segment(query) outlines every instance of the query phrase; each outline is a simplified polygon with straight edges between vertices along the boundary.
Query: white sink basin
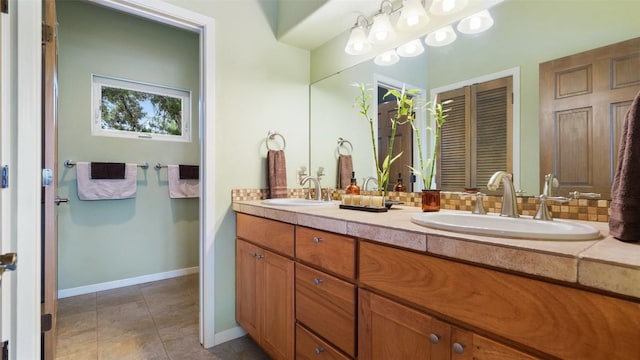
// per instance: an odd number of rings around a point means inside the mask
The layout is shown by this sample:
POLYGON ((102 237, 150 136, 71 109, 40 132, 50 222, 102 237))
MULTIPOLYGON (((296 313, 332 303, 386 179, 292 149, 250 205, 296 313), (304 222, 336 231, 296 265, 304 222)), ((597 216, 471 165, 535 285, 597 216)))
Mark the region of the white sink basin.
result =
POLYGON ((470 234, 529 239, 554 240, 590 240, 600 238, 600 232, 590 225, 555 219, 551 221, 534 220, 530 217, 511 218, 494 215, 478 215, 467 213, 457 213, 436 212, 412 215, 411 221, 417 224, 432 228, 470 234))
POLYGON ((262 200, 262 203, 266 205, 281 206, 329 206, 335 204, 329 201, 313 200, 302 199, 300 198, 276 198, 272 199, 268 199, 262 200))

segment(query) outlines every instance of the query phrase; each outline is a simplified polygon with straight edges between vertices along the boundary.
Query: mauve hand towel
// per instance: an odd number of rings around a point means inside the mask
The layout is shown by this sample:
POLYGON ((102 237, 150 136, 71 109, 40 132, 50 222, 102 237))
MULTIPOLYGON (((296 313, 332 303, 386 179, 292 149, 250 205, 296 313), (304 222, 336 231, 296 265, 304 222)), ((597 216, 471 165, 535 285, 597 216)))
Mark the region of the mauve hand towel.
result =
POLYGON ((344 155, 340 154, 338 161, 338 167, 339 185, 340 189, 346 189, 350 185, 351 177, 353 170, 353 163, 351 155, 344 155))
POLYGON ((270 191, 270 198, 287 198, 286 165, 285 154, 283 150, 269 150, 267 155, 268 171, 268 184, 270 191))
POLYGON ((618 156, 618 163, 612 187, 609 224, 610 234, 621 241, 630 242, 640 241, 640 124, 640 92, 635 98, 626 116, 618 156))

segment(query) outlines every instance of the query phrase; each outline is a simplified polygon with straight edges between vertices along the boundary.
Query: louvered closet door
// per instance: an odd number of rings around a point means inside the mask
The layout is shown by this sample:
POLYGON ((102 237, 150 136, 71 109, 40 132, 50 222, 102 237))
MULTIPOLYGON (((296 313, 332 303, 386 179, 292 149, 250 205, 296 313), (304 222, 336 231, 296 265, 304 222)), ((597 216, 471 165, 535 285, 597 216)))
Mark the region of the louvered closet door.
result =
POLYGON ((463 191, 465 187, 478 187, 485 191, 487 182, 493 173, 499 170, 512 172, 512 77, 506 77, 449 91, 438 95, 442 101, 453 100, 451 104, 444 106, 450 109, 445 123, 442 129, 439 168, 440 189, 447 191, 463 191))

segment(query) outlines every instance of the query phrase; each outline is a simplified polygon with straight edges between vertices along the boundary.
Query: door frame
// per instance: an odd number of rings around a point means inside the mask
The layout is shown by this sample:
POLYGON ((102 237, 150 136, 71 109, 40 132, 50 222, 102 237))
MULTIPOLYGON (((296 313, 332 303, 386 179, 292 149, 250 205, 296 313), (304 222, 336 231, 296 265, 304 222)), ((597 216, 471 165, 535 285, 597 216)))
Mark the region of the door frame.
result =
MULTIPOLYGON (((17 298, 21 299, 16 304, 17 327, 15 353, 17 358, 35 359, 40 357, 40 314, 41 268, 40 233, 42 226, 40 218, 41 152, 40 138, 42 130, 40 119, 41 103, 41 35, 42 7, 39 1, 18 1, 17 6, 17 38, 20 45, 17 49, 17 116, 16 127, 17 133, 15 151, 16 163, 26 164, 17 168, 14 184, 18 201, 14 201, 16 228, 17 250, 20 256, 19 269, 16 273, 17 279, 17 298)), ((215 149, 214 52, 215 38, 214 19, 161 1, 141 0, 90 0, 94 3, 199 33, 200 37, 200 102, 199 114, 200 128, 201 176, 199 217, 200 307, 200 341, 204 347, 215 346, 215 259, 214 255, 215 243, 215 149)))

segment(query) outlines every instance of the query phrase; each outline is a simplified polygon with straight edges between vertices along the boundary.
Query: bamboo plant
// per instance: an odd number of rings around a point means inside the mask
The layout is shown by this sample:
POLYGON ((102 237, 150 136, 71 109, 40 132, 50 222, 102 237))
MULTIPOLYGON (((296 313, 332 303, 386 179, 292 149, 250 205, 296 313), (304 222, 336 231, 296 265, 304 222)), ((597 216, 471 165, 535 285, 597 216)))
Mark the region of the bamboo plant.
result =
POLYGON ((415 122, 415 117, 411 117, 410 122, 416 138, 419 155, 419 161, 420 167, 419 169, 409 166, 410 169, 423 180, 423 189, 431 189, 435 175, 436 169, 437 157, 439 152, 439 148, 441 133, 441 129, 445 122, 447 115, 444 113, 449 112, 450 108, 444 109, 444 105, 450 104, 453 100, 447 100, 438 104, 437 98, 433 102, 429 102, 425 105, 434 120, 434 127, 427 126, 427 131, 434 134, 434 143, 431 156, 425 160, 419 128, 415 122))

